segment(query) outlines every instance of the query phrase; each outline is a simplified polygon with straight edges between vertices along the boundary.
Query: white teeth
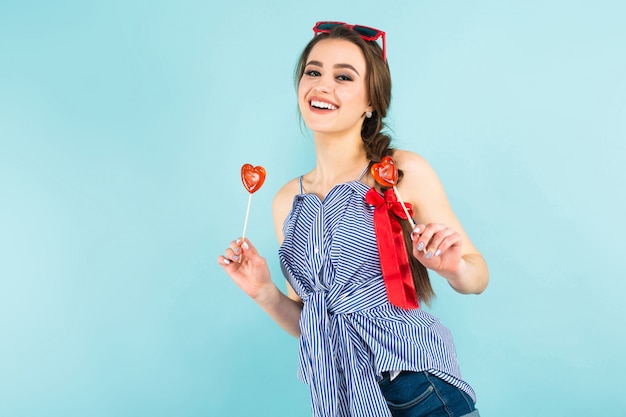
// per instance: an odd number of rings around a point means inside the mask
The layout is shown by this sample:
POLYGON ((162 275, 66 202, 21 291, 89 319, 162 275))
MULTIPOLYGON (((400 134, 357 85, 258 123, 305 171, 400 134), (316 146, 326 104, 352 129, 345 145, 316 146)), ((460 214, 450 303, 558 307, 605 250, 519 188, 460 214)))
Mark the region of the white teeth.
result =
POLYGON ((325 102, 317 101, 314 100, 310 102, 312 106, 318 108, 322 108, 326 109, 333 110, 337 109, 337 107, 329 103, 325 102))

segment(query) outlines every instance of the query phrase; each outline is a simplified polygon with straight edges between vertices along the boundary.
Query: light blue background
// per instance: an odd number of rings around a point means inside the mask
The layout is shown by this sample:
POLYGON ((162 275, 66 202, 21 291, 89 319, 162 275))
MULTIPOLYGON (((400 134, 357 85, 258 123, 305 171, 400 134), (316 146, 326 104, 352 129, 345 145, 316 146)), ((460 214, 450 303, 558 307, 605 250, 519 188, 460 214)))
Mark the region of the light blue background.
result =
POLYGON ((297 341, 284 333, 230 281, 214 261, 229 241, 241 234, 248 196, 240 183, 239 168, 244 162, 267 167, 267 184, 253 197, 248 235, 269 259, 277 284, 284 286, 277 263, 270 205, 274 193, 285 182, 313 166, 311 139, 299 127, 292 77, 294 64, 316 20, 340 20, 385 28, 394 85, 390 123, 397 146, 420 152, 438 171, 459 218, 490 264, 492 281, 483 296, 458 296, 437 275, 432 275, 438 297, 431 310, 453 331, 465 378, 477 389, 482 416, 626 416, 624 386, 626 340, 624 183, 626 179, 626 7, 622 1, 320 1, 316 2, 248 1, 0 1, 0 416, 308 416, 308 389, 296 379, 297 341))

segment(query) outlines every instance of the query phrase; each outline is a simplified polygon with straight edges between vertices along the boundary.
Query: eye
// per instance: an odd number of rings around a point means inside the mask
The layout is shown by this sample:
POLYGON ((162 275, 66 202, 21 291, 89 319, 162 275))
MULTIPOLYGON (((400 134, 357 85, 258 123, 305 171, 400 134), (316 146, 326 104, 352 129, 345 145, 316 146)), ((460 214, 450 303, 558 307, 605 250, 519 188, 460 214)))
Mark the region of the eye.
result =
POLYGON ((322 74, 318 71, 314 70, 308 70, 304 72, 304 74, 313 77, 318 77, 322 74))
POLYGON ((337 75, 337 79, 341 81, 350 81, 354 80, 348 75, 343 74, 338 76, 337 75))

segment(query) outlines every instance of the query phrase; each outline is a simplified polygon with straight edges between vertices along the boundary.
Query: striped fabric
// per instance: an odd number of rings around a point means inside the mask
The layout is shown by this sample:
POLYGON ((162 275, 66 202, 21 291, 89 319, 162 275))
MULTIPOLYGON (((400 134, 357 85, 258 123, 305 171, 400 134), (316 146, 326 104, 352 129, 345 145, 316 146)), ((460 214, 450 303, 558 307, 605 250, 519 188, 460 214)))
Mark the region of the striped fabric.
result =
POLYGON ((365 202, 364 197, 369 187, 358 180, 335 186, 322 202, 315 194, 300 194, 295 197, 293 207, 284 224, 284 241, 279 250, 279 255, 285 276, 304 303, 300 321, 301 335, 299 345, 299 378, 310 386, 313 415, 317 417, 342 417, 347 416, 372 417, 391 416, 378 384, 382 372, 398 370, 427 371, 460 388, 475 398, 472 388, 462 380, 450 332, 433 316, 420 309, 404 310, 389 304, 380 268, 373 223, 373 207, 365 202))

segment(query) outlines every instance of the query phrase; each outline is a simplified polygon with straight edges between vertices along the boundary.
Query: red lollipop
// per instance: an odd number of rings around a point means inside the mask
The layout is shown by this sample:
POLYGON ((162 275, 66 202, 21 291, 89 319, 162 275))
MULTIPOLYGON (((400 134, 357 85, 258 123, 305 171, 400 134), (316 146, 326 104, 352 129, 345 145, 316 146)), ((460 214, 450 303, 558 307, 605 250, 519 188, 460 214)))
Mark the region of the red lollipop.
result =
POLYGON ((241 169, 241 176, 243 184, 250 194, 254 193, 260 189, 265 181, 266 173, 265 169, 261 166, 253 166, 250 164, 244 164, 241 169))
POLYGON ((248 203, 244 225, 242 236, 242 241, 245 237, 248 220, 252 196, 252 194, 261 188, 266 178, 266 170, 261 166, 254 166, 250 164, 244 164, 241 168, 241 176, 242 182, 247 191, 250 193, 248 203))
POLYGON ((397 183, 398 177, 398 171, 394 160, 389 156, 384 156, 380 163, 376 163, 372 165, 370 170, 373 177, 379 184, 385 187, 395 187, 397 183))
POLYGON ((398 170, 395 162, 391 156, 384 156, 379 163, 374 163, 371 167, 370 172, 374 179, 383 187, 393 187, 395 193, 408 219, 414 228, 416 224, 409 214, 404 202, 396 186, 398 179, 398 170))

